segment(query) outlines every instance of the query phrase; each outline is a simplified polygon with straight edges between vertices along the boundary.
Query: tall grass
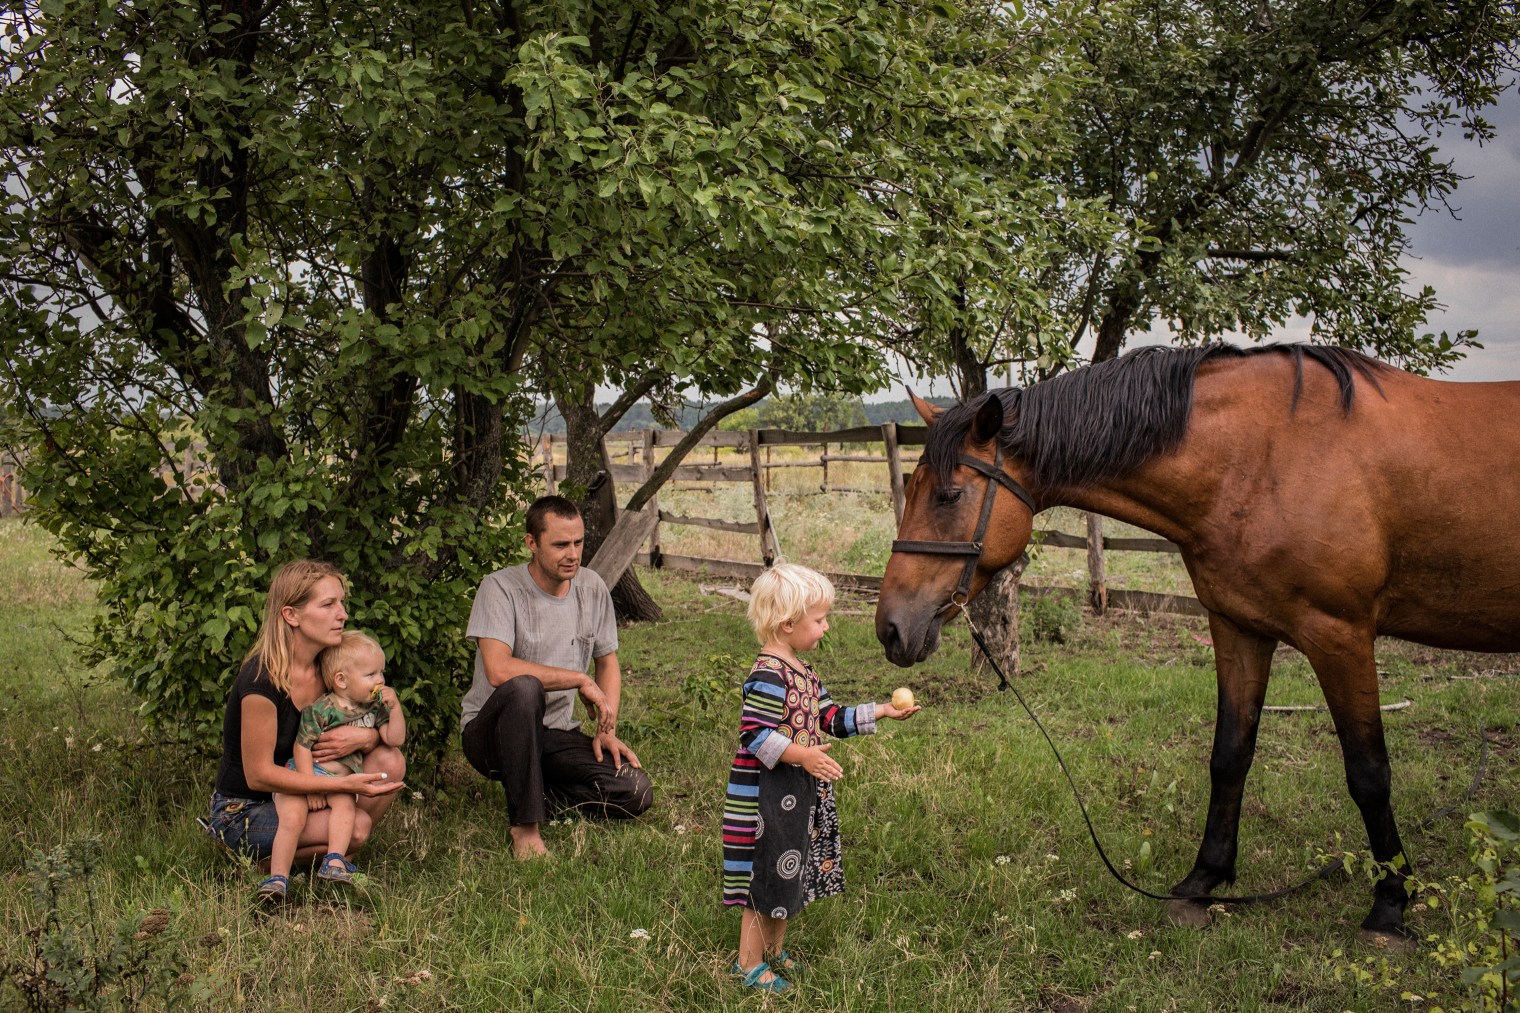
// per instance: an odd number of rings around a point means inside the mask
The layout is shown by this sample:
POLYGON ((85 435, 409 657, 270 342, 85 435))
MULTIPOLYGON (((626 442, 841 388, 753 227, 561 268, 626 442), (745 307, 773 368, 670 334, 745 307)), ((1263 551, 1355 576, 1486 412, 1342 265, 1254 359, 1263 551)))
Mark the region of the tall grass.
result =
MULTIPOLYGON (((452 753, 437 772, 414 771, 404 797, 359 859, 374 886, 350 901, 298 878, 293 906, 271 919, 252 908, 257 872, 216 852, 194 826, 215 774, 215 743, 200 752, 156 743, 134 720, 134 702, 112 681, 73 662, 67 637, 89 619, 88 587, 57 570, 58 605, 22 605, 17 583, 0 590, 1 695, 0 792, 8 813, 0 847, 0 957, 13 958, 42 913, 26 889, 26 857, 91 832, 107 842, 97 884, 104 922, 132 928, 152 908, 171 912, 158 946, 176 972, 167 991, 176 1009, 673 1011, 724 1010, 1326 1010, 1418 1009, 1462 992, 1456 978, 1416 957, 1394 961, 1351 945, 1371 898, 1366 882, 1331 879, 1285 901, 1223 913, 1203 932, 1170 926, 1156 905, 1114 885, 1091 854, 1075 805, 1038 734, 1005 697, 968 675, 966 635, 953 627, 941 652, 909 673, 886 665, 872 633, 869 602, 847 599, 814 661, 837 698, 854 703, 911 683, 927 708, 913 720, 834 747, 847 772, 838 786, 848 888, 799 917, 787 943, 809 963, 789 996, 745 995, 730 976, 738 918, 720 909, 720 811, 735 738, 737 686, 754 649, 738 603, 665 573, 644 574, 669 621, 622 629, 626 736, 656 780, 657 807, 630 825, 564 821, 545 828, 553 859, 524 865, 510 859, 500 794, 452 753), (716 698, 691 692, 694 675, 726 676, 716 698), (1336 970, 1374 967, 1370 980, 1336 970)), ((1149 888, 1164 888, 1187 871, 1202 823, 1213 716, 1213 673, 1203 625, 1193 619, 1112 617, 1084 622, 1065 646, 1028 643, 1020 684, 1062 747, 1110 852, 1149 888)), ((1491 729, 1489 774, 1471 808, 1515 804, 1518 661, 1384 645, 1380 648, 1384 698, 1416 701, 1386 720, 1395 769, 1395 804, 1404 825, 1459 794, 1473 766, 1479 726, 1491 729)), ((1266 717, 1242 818, 1241 889, 1261 890, 1302 877, 1320 850, 1363 842, 1327 715, 1311 712, 1266 717)), ((1427 875, 1462 865, 1465 838, 1455 817, 1409 837, 1410 852, 1427 875)), ((1283 651, 1268 703, 1317 703, 1319 691, 1301 657, 1283 651)), ((48 543, 29 528, 0 523, 1 562, 45 556, 48 543)), ((1420 933, 1444 930, 1444 910, 1415 910, 1410 923, 1420 933)), ((0 983, 0 1008, 18 998, 0 983)))

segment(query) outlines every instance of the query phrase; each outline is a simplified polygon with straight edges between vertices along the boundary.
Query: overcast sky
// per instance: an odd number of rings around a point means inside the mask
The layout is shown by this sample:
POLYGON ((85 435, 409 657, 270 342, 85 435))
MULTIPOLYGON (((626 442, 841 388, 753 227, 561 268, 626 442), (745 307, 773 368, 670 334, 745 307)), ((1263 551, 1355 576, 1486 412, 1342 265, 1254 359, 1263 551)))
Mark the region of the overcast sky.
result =
MULTIPOLYGON (((1497 126, 1498 138, 1483 146, 1463 140, 1459 132, 1443 137, 1443 145, 1453 155, 1458 172, 1469 178, 1460 185, 1451 203, 1459 216, 1431 210, 1416 219, 1409 229, 1414 248, 1406 258, 1410 287, 1431 284, 1445 310, 1431 317, 1424 331, 1453 333, 1474 327, 1484 348, 1471 350, 1460 364, 1439 378, 1465 381, 1520 380, 1520 99, 1512 89, 1486 117, 1497 126)), ((912 381, 916 392, 951 395, 948 384, 912 381)), ((1306 336, 1306 328, 1285 327, 1280 340, 1300 340, 1306 336)), ((904 397, 900 386, 870 397, 869 401, 904 397)), ((1080 350, 1090 352, 1090 341, 1080 350)))
POLYGON ((1452 203, 1459 209, 1460 220, 1431 212, 1416 220, 1411 230, 1413 250, 1406 263, 1414 280, 1432 285, 1447 310, 1432 318, 1429 330, 1454 332, 1476 327, 1485 349, 1474 351, 1446 377, 1459 380, 1520 380, 1520 192, 1520 99, 1510 90, 1499 107, 1487 116, 1498 128, 1498 139, 1482 147, 1457 137, 1450 142, 1457 169, 1470 178, 1461 184, 1452 203))

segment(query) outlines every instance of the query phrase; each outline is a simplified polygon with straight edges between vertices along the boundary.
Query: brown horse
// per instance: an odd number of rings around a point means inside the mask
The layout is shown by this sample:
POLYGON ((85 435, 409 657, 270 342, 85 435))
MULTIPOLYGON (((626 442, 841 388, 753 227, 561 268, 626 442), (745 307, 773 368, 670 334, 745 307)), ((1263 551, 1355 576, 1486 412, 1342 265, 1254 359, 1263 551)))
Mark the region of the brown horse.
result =
MULTIPOLYGON (((1000 390, 942 412, 914 398, 931 431, 924 454, 907 487, 907 504, 885 573, 876 619, 877 635, 893 663, 912 666, 937 648, 941 624, 1025 549, 1039 510, 1065 504, 1136 524, 1175 541, 1209 619, 1216 656, 1218 698, 1207 822, 1194 866, 1172 893, 1197 898, 1235 877, 1240 806, 1275 647, 1282 642, 1303 651, 1317 675, 1341 742, 1349 790, 1364 819, 1374 857, 1385 863, 1403 855, 1390 801, 1391 776, 1381 721, 1373 640, 1383 634, 1439 647, 1494 651, 1520 648, 1520 383, 1452 383, 1423 379, 1352 351, 1320 346, 1271 346, 1246 350, 1217 345, 1199 349, 1147 348, 1022 389, 1000 390)), ((1363 932, 1406 937, 1404 879, 1394 874, 1379 882, 1363 932)))

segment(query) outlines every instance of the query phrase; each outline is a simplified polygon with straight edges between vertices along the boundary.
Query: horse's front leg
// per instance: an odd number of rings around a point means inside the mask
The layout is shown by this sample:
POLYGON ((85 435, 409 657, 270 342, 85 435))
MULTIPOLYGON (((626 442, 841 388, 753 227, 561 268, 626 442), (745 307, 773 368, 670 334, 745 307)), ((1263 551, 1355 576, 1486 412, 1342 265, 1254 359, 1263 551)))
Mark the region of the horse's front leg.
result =
MULTIPOLYGON (((1220 614, 1210 613, 1210 627, 1215 652, 1218 698, 1216 724, 1210 764, 1211 792, 1204 834, 1191 872, 1171 890, 1178 897, 1205 896, 1221 883, 1235 880, 1240 808, 1246 778, 1252 763, 1261 712, 1276 640, 1248 632, 1220 614)), ((1174 903, 1169 911, 1175 921, 1192 924, 1205 922, 1202 902, 1174 903)))
POLYGON ((1394 863, 1399 865, 1375 885, 1373 907, 1361 926, 1364 935, 1381 944, 1411 938, 1403 922, 1408 900, 1403 848, 1391 805, 1391 771, 1381 719, 1380 700, 1371 632, 1347 623, 1326 620, 1326 630, 1304 638, 1304 652, 1313 667, 1327 701, 1341 745, 1349 792, 1364 820, 1373 857, 1378 863, 1394 863))

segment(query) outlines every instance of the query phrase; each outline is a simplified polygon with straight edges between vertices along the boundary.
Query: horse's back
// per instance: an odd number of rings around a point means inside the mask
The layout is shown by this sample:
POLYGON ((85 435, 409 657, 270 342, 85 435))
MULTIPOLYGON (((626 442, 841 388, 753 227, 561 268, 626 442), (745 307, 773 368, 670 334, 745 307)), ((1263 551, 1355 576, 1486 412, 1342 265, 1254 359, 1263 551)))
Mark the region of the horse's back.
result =
POLYGON ((1255 383, 1240 386, 1232 403, 1223 374, 1199 383, 1199 406, 1204 415, 1212 404, 1240 439, 1230 450, 1216 437, 1216 452, 1230 454, 1236 463, 1238 491, 1224 494, 1212 522, 1249 510, 1257 525, 1243 540, 1241 561, 1261 581, 1322 611, 1351 618, 1360 613, 1381 633, 1437 646, 1483 650, 1520 650, 1520 428, 1509 421, 1520 416, 1520 383, 1460 383, 1432 380, 1390 368, 1355 377, 1351 410, 1343 411, 1339 387, 1328 371, 1306 362, 1296 403, 1285 382, 1292 374, 1255 369, 1255 383))

